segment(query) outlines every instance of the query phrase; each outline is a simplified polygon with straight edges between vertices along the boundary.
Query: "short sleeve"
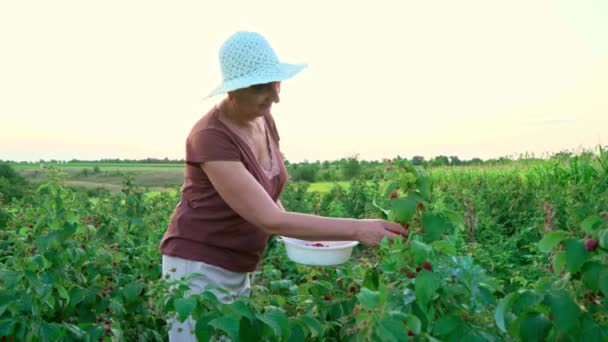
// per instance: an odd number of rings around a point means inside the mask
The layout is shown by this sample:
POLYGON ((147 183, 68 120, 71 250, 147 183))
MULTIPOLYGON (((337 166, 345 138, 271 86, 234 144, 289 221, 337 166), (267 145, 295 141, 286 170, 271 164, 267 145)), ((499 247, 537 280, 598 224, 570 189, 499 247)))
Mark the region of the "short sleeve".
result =
POLYGON ((207 161, 241 161, 241 152, 232 138, 225 133, 219 130, 211 128, 207 128, 192 134, 188 137, 186 145, 186 162, 191 163, 201 163, 207 161))

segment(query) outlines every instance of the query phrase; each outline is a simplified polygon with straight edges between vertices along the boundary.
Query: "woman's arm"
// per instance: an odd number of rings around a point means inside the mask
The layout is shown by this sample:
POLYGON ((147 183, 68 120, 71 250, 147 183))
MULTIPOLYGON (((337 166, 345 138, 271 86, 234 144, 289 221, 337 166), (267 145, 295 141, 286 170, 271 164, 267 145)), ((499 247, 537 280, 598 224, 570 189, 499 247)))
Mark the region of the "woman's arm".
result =
POLYGON ((286 211, 282 204, 283 203, 279 200, 281 199, 277 199, 276 203, 277 205, 282 211, 286 211))
POLYGON ((390 231, 399 232, 405 231, 400 225, 382 220, 362 220, 343 218, 331 218, 283 211, 270 197, 263 188, 248 171, 241 162, 233 161, 210 161, 202 164, 201 166, 224 201, 236 212, 246 220, 272 234, 280 235, 308 240, 356 240, 368 245, 373 245, 380 241, 385 235, 390 238, 397 236, 390 231))

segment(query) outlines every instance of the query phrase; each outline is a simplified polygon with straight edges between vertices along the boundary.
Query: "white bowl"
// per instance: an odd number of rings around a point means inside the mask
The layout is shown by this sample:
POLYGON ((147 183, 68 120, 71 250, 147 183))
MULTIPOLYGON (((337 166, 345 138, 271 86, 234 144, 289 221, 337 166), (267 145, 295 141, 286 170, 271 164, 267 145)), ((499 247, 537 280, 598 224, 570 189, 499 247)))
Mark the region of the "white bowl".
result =
POLYGON ((281 236, 286 248, 287 256, 292 260, 298 263, 309 265, 336 265, 344 263, 350 258, 354 246, 358 245, 359 241, 309 241, 281 236), (325 247, 317 247, 312 245, 316 243, 321 243, 325 247))

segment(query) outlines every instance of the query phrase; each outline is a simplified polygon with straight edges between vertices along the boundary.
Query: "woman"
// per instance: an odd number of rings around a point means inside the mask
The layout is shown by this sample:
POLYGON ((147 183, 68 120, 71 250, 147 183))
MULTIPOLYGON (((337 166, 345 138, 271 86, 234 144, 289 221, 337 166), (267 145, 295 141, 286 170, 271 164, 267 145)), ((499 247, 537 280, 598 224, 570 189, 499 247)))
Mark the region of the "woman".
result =
MULTIPOLYGON (((168 229, 160 245, 163 256, 163 273, 174 279, 196 272, 205 276, 190 280, 191 293, 201 293, 207 285, 225 288, 229 293, 214 292, 222 302, 228 303, 238 296, 247 296, 250 292, 249 273, 255 270, 271 235, 280 235, 307 240, 356 240, 368 246, 376 245, 383 237, 391 238, 404 229, 398 225, 384 220, 362 220, 343 218, 329 218, 285 211, 279 199, 287 174, 279 145, 279 136, 271 112, 272 103, 279 103, 280 82, 293 76, 306 66, 281 63, 268 43, 260 34, 249 32, 236 32, 222 46, 219 53, 224 82, 209 95, 227 93, 226 98, 213 108, 194 125, 186 141, 186 158, 185 177, 180 200, 171 218, 168 229)), ((182 324, 174 324, 170 334, 170 340, 184 339, 194 328, 194 322, 189 320, 182 324)))

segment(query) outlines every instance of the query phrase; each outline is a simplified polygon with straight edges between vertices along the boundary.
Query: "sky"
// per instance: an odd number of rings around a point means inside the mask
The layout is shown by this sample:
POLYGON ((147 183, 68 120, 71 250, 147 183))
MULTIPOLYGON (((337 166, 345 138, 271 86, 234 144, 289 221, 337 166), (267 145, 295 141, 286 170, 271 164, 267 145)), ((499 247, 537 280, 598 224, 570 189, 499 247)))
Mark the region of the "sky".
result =
POLYGON ((232 33, 241 30, 256 31, 265 36, 283 62, 309 64, 305 70, 282 84, 281 102, 272 108, 281 138, 281 150, 290 161, 334 160, 355 155, 364 160, 421 155, 428 159, 438 155, 457 156, 462 159, 514 156, 526 153, 541 156, 556 152, 585 149, 608 143, 608 1, 483 0, 435 1, 178 1, 78 0, 32 1, 0 1, 0 159, 20 161, 120 158, 125 159, 164 158, 183 159, 186 137, 193 124, 223 97, 204 98, 222 80, 217 50, 232 33))

